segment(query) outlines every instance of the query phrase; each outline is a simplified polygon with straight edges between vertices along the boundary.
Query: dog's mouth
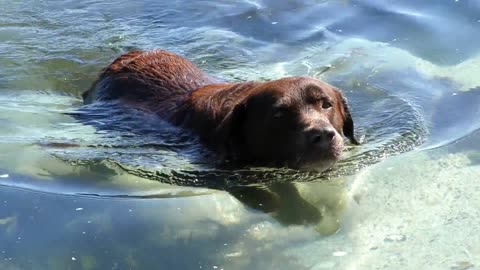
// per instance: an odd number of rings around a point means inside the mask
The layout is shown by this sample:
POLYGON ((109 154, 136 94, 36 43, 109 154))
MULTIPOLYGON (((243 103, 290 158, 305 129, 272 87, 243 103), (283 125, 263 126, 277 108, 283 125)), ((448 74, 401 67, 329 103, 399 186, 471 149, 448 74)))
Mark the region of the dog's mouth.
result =
POLYGON ((295 167, 302 168, 306 168, 319 170, 323 171, 331 167, 340 159, 343 149, 343 140, 335 139, 327 146, 323 147, 305 147, 305 151, 299 153, 297 157, 295 167))

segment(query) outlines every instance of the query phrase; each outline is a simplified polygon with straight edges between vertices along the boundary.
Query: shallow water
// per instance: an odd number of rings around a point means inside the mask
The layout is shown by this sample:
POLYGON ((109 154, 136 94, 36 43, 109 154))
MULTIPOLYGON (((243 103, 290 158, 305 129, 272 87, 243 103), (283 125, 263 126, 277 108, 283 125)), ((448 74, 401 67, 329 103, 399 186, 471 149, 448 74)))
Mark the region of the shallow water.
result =
POLYGON ((0 269, 406 269, 473 269, 480 264, 479 214, 480 142, 480 4, 476 1, 309 1, 117 1, 0 1, 0 229, 0 269), (88 88, 100 70, 119 54, 134 48, 148 49, 161 48, 182 54, 213 75, 226 80, 266 80, 295 75, 313 76, 339 86, 348 98, 358 133, 364 143, 358 147, 347 147, 343 160, 327 173, 265 168, 220 169, 211 155, 199 146, 195 138, 154 118, 116 106, 83 106, 79 95, 88 88))

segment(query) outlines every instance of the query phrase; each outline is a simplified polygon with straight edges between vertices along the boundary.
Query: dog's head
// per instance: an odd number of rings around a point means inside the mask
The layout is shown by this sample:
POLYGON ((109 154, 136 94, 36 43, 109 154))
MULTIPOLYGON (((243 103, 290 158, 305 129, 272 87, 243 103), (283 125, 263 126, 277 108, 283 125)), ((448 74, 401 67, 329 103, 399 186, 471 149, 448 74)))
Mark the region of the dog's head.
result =
POLYGON ((343 135, 355 144, 359 144, 354 136, 354 124, 345 99, 340 91, 326 83, 313 78, 293 77, 258 84, 249 93, 226 117, 219 128, 225 136, 228 149, 239 159, 279 166, 302 167, 315 167, 319 169, 325 169, 332 165, 339 158, 343 148, 343 135))

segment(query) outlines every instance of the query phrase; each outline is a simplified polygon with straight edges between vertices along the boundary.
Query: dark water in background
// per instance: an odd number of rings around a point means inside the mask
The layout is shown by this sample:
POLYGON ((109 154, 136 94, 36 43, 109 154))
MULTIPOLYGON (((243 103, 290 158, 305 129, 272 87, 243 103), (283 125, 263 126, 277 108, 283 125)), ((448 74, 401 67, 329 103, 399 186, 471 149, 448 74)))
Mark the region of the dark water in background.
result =
MULTIPOLYGON (((448 190, 458 192, 468 205, 480 189, 464 186, 451 175, 461 175, 472 186, 479 175, 480 81, 480 1, 272 1, 7 1, 0 1, 0 224, 0 269, 371 269, 383 263, 386 254, 396 256, 389 268, 408 269, 397 256, 409 252, 426 259, 408 242, 393 251, 362 243, 375 237, 356 228, 377 224, 372 234, 387 234, 386 242, 403 242, 403 235, 388 238, 394 218, 387 214, 411 201, 420 216, 416 220, 432 215, 452 222, 457 216, 441 215, 431 207, 423 212, 416 208, 425 198, 431 206, 435 196, 443 197, 442 209, 459 210, 434 186, 421 183, 453 183, 448 190), (161 48, 181 54, 212 74, 226 80, 268 80, 285 76, 306 75, 323 79, 343 89, 349 100, 358 133, 365 142, 361 147, 349 147, 342 162, 325 174, 280 169, 254 168, 239 170, 220 170, 211 165, 216 162, 188 134, 137 112, 127 113, 120 107, 103 108, 81 107, 80 94, 89 87, 101 68, 121 53, 134 48, 148 49, 161 48), (359 191, 367 188, 378 199, 392 190, 413 191, 386 196, 395 202, 383 212, 384 201, 359 199, 359 191), (380 220, 370 221, 351 213, 353 205, 356 213, 373 212, 380 220), (83 123, 71 115, 94 112, 96 116, 83 123), (424 189, 427 195, 415 197, 414 191, 424 189), (237 185, 253 182, 266 184, 247 187, 237 185)), ((472 244, 457 250, 467 250, 468 257, 435 262, 439 269, 474 264, 480 248, 472 244)), ((445 245, 429 242, 429 249, 440 257, 445 245)), ((474 207, 469 218, 462 218, 459 226, 477 222, 474 207)), ((419 238, 419 225, 401 224, 419 238)), ((407 257, 410 267, 421 268, 422 264, 414 257, 407 257)), ((459 243, 468 243, 458 234, 459 243)))

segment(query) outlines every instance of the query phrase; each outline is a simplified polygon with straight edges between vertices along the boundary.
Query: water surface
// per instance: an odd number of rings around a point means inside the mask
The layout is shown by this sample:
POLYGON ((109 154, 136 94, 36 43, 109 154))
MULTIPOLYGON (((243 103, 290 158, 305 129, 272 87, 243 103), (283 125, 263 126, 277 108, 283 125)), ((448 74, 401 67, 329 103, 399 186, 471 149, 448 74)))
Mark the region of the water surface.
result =
POLYGON ((479 212, 480 142, 480 4, 475 0, 429 1, 259 1, 87 1, 0 1, 0 256, 0 269, 425 269, 473 269, 480 264, 479 212), (83 106, 80 96, 92 83, 101 69, 121 53, 133 49, 161 48, 183 55, 216 77, 235 81, 269 80, 287 76, 313 76, 342 88, 349 101, 357 130, 363 142, 359 147, 348 146, 342 161, 330 171, 323 173, 267 168, 224 169, 216 166, 215 158, 199 146, 196 138, 152 117, 117 106, 83 106))

